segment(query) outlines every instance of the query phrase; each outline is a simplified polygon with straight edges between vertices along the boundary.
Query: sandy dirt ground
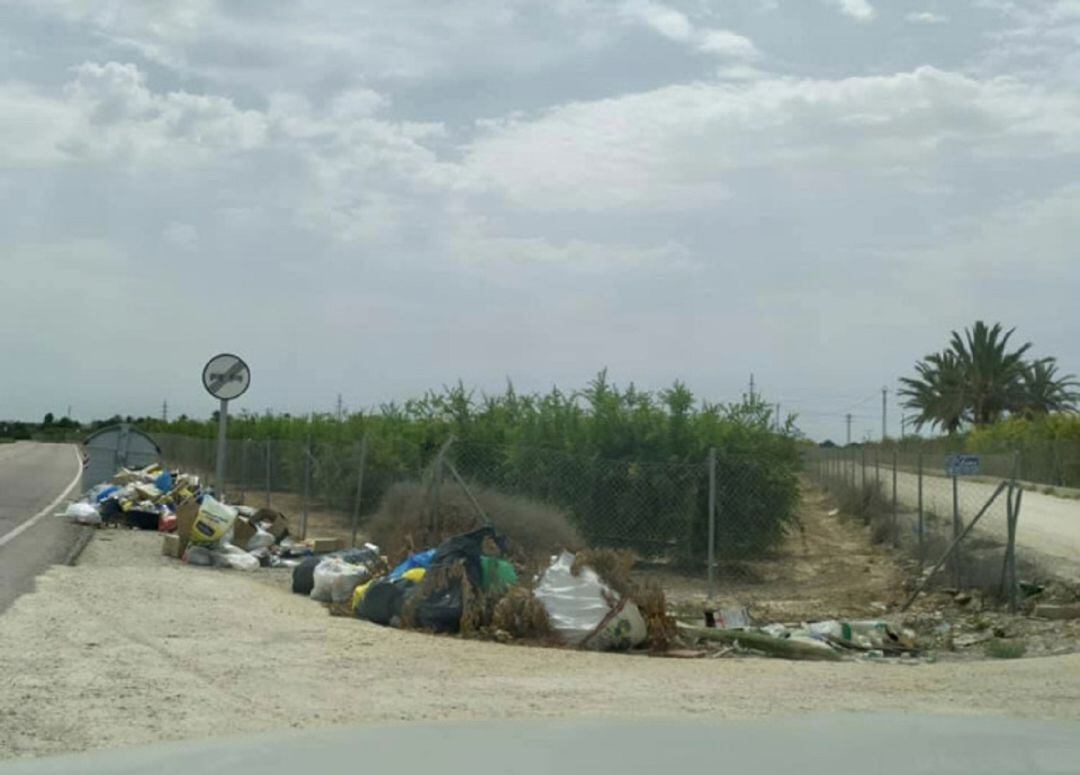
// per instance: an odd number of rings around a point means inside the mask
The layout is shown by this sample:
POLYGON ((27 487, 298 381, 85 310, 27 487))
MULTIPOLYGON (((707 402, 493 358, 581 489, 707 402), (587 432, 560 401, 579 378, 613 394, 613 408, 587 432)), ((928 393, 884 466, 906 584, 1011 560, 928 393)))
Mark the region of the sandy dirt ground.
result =
POLYGON ((252 573, 184 566, 159 554, 160 536, 126 531, 100 531, 77 567, 55 567, 39 578, 36 591, 20 598, 0 620, 0 755, 17 757, 297 727, 422 720, 545 717, 745 718, 822 711, 915 711, 952 714, 988 714, 1080 720, 1080 655, 1018 660, 916 664, 860 662, 833 664, 756 659, 677 660, 494 644, 392 630, 351 619, 331 617, 321 605, 288 592, 288 570, 263 570, 252 573))

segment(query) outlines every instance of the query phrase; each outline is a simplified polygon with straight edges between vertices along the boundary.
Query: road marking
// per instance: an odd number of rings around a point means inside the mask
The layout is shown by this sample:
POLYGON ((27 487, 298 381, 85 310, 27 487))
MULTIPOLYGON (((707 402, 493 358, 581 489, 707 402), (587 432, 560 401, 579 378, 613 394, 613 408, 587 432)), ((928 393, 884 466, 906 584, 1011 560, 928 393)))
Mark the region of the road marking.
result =
POLYGON ((70 446, 75 455, 77 464, 77 471, 75 477, 57 498, 42 510, 0 538, 0 547, 5 545, 53 511, 70 493, 80 483, 82 476, 82 459, 76 447, 70 446))

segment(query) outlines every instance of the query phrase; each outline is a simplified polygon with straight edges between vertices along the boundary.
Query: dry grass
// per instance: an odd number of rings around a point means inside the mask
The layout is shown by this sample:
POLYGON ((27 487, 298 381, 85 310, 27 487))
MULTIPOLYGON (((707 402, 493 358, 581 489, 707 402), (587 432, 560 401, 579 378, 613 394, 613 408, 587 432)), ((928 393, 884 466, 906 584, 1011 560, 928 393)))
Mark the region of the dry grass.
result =
MULTIPOLYGON (((480 527, 482 521, 464 490, 456 483, 444 482, 440 490, 436 530, 431 528, 432 513, 429 489, 417 483, 398 483, 388 490, 377 513, 371 516, 364 527, 369 538, 394 557, 402 557, 410 552, 437 545, 446 538, 480 527)), ((469 489, 498 531, 510 539, 512 557, 526 567, 534 567, 562 549, 577 550, 585 543, 565 514, 551 506, 524 497, 508 495, 469 484, 469 489)))
POLYGON ((493 628, 503 631, 513 638, 542 640, 551 638, 553 631, 549 617, 543 604, 533 596, 532 591, 525 587, 514 587, 507 591, 494 606, 491 622, 493 628))

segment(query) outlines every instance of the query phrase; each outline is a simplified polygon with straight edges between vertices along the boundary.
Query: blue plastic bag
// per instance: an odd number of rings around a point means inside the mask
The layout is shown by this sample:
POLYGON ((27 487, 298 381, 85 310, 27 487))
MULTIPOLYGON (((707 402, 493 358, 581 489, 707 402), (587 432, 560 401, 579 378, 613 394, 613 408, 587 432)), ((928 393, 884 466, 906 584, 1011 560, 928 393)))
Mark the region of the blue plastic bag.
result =
POLYGON ((174 484, 171 474, 167 469, 154 480, 154 484, 157 489, 164 493, 170 492, 173 488, 174 484))
POLYGON ((110 498, 114 494, 120 491, 120 487, 113 485, 106 487, 97 494, 96 499, 99 504, 110 498))
POLYGON ((413 554, 392 570, 387 579, 392 581, 402 577, 404 573, 414 568, 421 568, 428 569, 431 565, 437 550, 434 548, 419 553, 413 554))

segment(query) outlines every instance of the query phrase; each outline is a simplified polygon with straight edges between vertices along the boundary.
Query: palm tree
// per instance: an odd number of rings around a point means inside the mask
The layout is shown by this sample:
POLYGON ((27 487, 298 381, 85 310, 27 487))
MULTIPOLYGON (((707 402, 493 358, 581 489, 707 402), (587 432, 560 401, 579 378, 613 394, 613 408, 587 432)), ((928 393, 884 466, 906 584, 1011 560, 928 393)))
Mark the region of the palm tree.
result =
POLYGON ((917 378, 901 378, 902 387, 898 394, 906 399, 904 405, 917 411, 913 422, 917 430, 925 426, 938 427, 949 433, 955 433, 968 418, 966 409, 968 404, 964 371, 955 353, 947 350, 940 353, 931 354, 916 364, 917 378))
POLYGON ((905 406, 916 410, 915 427, 937 426, 950 433, 957 431, 965 422, 983 426, 998 421, 1007 413, 1034 416, 1056 411, 1072 410, 1080 399, 1080 394, 1073 389, 1080 386, 1072 375, 1058 375, 1055 359, 1048 358, 1027 362, 1023 359, 1032 344, 1025 343, 1015 349, 1010 349, 1010 341, 1015 329, 1004 331, 1000 323, 990 326, 978 321, 962 333, 953 331, 948 349, 928 356, 916 364, 917 377, 901 379, 900 395, 905 399, 905 406))
POLYGON ((1027 364, 1023 372, 1012 409, 1030 419, 1054 412, 1075 411, 1080 395, 1075 389, 1080 386, 1073 374, 1059 375, 1055 358, 1043 358, 1027 364))
POLYGON ((951 350, 955 355, 964 374, 964 388, 971 412, 971 420, 977 425, 985 425, 998 421, 1011 406, 1017 384, 1022 380, 1026 366, 1023 357, 1032 344, 1027 342, 1015 351, 1008 352, 1008 343, 1015 329, 1011 329, 1002 336, 1002 327, 999 322, 988 328, 984 322, 978 320, 972 328, 966 329, 964 338, 954 331, 951 340, 951 350))

